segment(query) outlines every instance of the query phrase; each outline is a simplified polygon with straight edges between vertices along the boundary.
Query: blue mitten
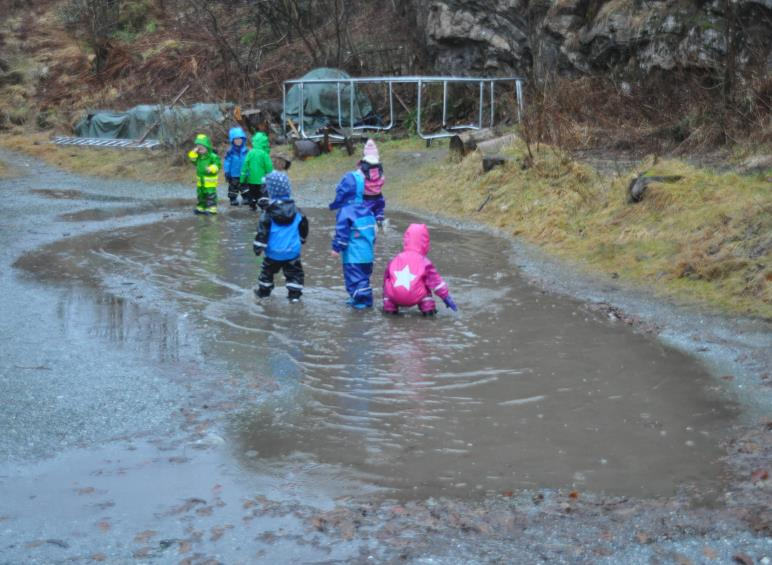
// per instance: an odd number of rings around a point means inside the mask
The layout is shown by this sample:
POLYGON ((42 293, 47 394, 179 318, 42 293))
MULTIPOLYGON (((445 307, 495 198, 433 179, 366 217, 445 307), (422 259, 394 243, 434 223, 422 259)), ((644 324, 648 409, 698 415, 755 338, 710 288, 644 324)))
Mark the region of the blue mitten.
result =
POLYGON ((450 295, 447 295, 443 300, 443 301, 448 308, 455 312, 459 309, 450 295))

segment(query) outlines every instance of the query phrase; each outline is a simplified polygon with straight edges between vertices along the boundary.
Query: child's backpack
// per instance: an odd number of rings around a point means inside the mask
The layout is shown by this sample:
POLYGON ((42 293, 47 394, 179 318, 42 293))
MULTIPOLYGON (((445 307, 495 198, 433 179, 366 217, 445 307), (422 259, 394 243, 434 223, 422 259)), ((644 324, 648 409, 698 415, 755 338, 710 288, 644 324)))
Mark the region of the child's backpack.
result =
POLYGON ((365 179, 365 195, 379 195, 384 184, 383 169, 382 164, 370 164, 365 161, 361 161, 359 167, 365 179))

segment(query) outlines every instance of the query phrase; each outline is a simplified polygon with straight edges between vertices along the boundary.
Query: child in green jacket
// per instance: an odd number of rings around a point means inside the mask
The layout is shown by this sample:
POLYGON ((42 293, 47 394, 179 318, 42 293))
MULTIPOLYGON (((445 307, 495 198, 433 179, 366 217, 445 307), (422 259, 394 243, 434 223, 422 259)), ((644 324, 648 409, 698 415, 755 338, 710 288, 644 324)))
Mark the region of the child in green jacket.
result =
POLYGON ((197 183, 197 205, 195 209, 195 214, 217 214, 217 176, 221 166, 221 160, 214 150, 208 137, 203 134, 198 134, 195 139, 195 148, 188 153, 189 160, 196 165, 197 183))
POLYGON ((243 164, 240 177, 240 182, 247 190, 242 194, 252 210, 256 210, 258 205, 263 209, 268 206, 268 199, 264 188, 265 176, 274 170, 270 155, 270 143, 267 135, 262 132, 256 132, 252 139, 252 149, 248 152, 243 164))

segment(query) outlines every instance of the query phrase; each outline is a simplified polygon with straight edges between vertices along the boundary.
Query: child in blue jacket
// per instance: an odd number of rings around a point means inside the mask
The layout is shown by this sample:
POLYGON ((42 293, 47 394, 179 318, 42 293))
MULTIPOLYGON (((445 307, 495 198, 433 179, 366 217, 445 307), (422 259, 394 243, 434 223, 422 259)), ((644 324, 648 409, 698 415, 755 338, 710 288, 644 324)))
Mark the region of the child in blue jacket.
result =
POLYGON ((228 185, 228 197, 232 206, 239 206, 238 197, 241 194, 242 202, 246 202, 246 190, 240 182, 240 178, 242 166, 248 152, 247 142, 246 144, 247 137, 242 128, 238 127, 230 128, 229 135, 230 147, 225 156, 223 167, 224 175, 228 185))
POLYGON ((332 210, 337 210, 335 234, 332 241, 332 254, 341 256, 346 289, 350 296, 348 304, 357 309, 373 307, 373 296, 370 280, 373 268, 376 219, 364 201, 365 179, 360 169, 346 174, 336 187, 336 199, 328 206, 332 210))
POLYGON ((275 274, 282 270, 284 274, 290 302, 298 302, 302 294, 304 281, 304 273, 300 258, 302 244, 304 244, 308 234, 308 220, 296 206, 292 198, 290 181, 285 173, 276 171, 265 176, 265 185, 267 190, 269 203, 261 213, 253 246, 255 254, 259 257, 264 251, 265 255, 259 277, 259 285, 255 292, 259 299, 270 295, 274 287, 273 281, 275 274))

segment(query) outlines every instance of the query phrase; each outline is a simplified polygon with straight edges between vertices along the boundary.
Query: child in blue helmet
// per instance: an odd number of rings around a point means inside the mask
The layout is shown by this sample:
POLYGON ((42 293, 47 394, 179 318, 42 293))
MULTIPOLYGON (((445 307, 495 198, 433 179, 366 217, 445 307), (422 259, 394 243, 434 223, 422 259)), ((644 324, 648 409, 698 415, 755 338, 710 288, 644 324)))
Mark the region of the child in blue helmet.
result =
POLYGON ((242 166, 248 152, 247 141, 247 137, 242 128, 238 127, 230 128, 229 135, 230 146, 225 156, 223 167, 224 175, 228 185, 228 197, 232 206, 239 206, 238 197, 241 194, 242 202, 246 202, 246 190, 242 188, 240 178, 242 166))
POLYGON ((259 285, 255 292, 259 299, 270 295, 274 287, 273 281, 275 274, 282 270, 284 274, 290 302, 298 302, 302 294, 304 281, 304 273, 300 257, 302 244, 304 244, 308 234, 308 220, 296 206, 292 198, 290 181, 285 173, 276 171, 265 175, 265 184, 268 196, 268 204, 261 213, 253 246, 254 251, 257 256, 265 253, 259 278, 259 285))
POLYGON ((335 234, 332 241, 332 255, 341 256, 346 289, 350 296, 348 304, 357 309, 373 307, 373 296, 370 280, 373 267, 376 220, 368 206, 364 204, 365 179, 360 169, 345 174, 337 186, 335 199, 329 206, 330 210, 337 210, 335 234))

